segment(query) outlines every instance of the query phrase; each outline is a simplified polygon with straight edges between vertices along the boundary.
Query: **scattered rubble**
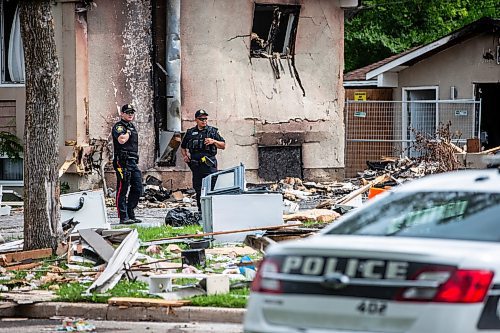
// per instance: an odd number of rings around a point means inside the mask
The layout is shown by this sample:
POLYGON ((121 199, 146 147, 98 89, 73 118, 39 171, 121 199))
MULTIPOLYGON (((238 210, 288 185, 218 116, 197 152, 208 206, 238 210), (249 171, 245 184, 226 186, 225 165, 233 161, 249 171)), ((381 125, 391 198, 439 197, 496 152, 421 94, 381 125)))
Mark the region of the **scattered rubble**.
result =
MULTIPOLYGON (((423 146, 434 151, 429 155, 423 155, 418 159, 382 157, 377 161, 367 161, 367 169, 356 178, 322 183, 303 181, 297 178, 288 177, 274 184, 266 186, 266 191, 281 193, 283 197, 283 224, 244 228, 238 221, 231 221, 232 230, 222 230, 155 239, 147 242, 140 242, 136 228, 111 229, 105 213, 95 221, 80 222, 76 213, 69 219, 65 220, 63 227, 68 240, 56 259, 52 258, 51 248, 32 251, 22 251, 23 241, 19 240, 0 244, 0 289, 3 301, 0 305, 0 309, 25 303, 50 300, 61 284, 72 282, 89 283, 86 294, 103 293, 112 288, 122 279, 143 281, 149 284, 149 293, 164 299, 122 298, 112 298, 108 301, 111 306, 155 306, 166 307, 167 311, 189 303, 182 298, 194 295, 225 293, 237 282, 246 285, 253 279, 257 265, 269 245, 284 240, 307 237, 314 234, 357 205, 356 201, 362 202, 382 191, 387 190, 407 181, 457 166, 453 162, 442 163, 451 154, 464 154, 463 149, 454 145, 449 139, 423 146), (233 244, 214 244, 214 235, 245 234, 244 242, 233 244), (177 280, 191 278, 198 282, 178 284, 177 280), (47 290, 39 290, 41 286, 50 286, 47 290), (22 279, 16 272, 24 272, 22 279)), ((174 191, 165 189, 159 180, 149 176, 146 181, 146 195, 140 203, 141 207, 157 207, 170 209, 165 218, 165 224, 176 227, 200 223, 200 218, 195 209, 194 191, 174 191)), ((72 202, 66 203, 67 207, 76 207, 83 197, 84 205, 92 199, 88 194, 79 193, 72 196, 72 202)), ((114 198, 104 198, 100 191, 98 209, 105 212, 104 205, 114 206, 114 198)), ((75 326, 76 319, 62 325, 68 329, 75 326)), ((500 150, 499 148, 482 154, 489 154, 500 150)), ((81 208, 70 212, 79 212, 81 208)))
POLYGON ((56 329, 57 331, 76 332, 92 332, 96 330, 96 326, 95 325, 88 322, 82 318, 73 319, 71 318, 66 318, 62 320, 62 325, 57 327, 56 329))

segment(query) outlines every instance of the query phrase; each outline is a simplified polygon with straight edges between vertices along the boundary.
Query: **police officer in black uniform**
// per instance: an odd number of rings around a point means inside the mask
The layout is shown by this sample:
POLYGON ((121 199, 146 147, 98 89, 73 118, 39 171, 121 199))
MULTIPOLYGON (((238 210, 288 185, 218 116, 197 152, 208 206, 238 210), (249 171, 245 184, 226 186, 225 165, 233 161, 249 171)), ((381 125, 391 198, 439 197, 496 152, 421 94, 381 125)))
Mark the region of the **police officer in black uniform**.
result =
POLYGON ((199 109, 195 114, 196 126, 187 130, 181 144, 181 152, 184 160, 189 166, 192 172, 192 179, 193 187, 196 192, 196 196, 198 211, 201 211, 200 197, 201 195, 202 179, 207 176, 217 171, 217 161, 216 159, 217 149, 225 149, 226 146, 225 141, 220 134, 217 128, 207 125, 208 114, 205 110, 199 109))
POLYGON ((138 151, 138 134, 132 122, 135 115, 135 108, 130 104, 124 104, 121 109, 121 120, 115 124, 112 129, 112 133, 114 148, 113 166, 116 172, 117 181, 116 202, 120 224, 129 224, 142 222, 135 217, 134 209, 136 208, 143 190, 141 172, 138 167, 139 156, 138 151))

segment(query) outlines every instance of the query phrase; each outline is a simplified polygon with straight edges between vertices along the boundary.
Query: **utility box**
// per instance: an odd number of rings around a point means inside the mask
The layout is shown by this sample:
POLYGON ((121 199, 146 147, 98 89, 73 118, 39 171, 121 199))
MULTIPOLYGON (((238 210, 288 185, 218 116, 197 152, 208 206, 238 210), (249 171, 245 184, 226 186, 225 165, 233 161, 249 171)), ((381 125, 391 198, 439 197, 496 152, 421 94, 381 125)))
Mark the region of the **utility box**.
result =
MULTIPOLYGON (((275 226, 283 224, 283 201, 282 194, 265 190, 246 190, 244 176, 245 172, 244 165, 235 167, 218 172, 208 176, 203 179, 202 193, 201 199, 202 219, 204 232, 211 232, 226 231, 255 228, 267 226, 275 226)), ((242 242, 248 234, 256 233, 255 231, 240 232, 218 235, 214 235, 215 242, 242 242)))

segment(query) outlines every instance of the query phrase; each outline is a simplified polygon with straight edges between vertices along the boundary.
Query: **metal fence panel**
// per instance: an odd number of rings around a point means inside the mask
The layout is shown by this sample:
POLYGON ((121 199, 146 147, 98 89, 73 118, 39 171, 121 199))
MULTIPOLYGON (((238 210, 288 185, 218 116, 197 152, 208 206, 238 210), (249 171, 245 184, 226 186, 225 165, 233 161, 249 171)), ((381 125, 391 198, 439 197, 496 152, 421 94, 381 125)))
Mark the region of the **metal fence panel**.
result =
POLYGON ((412 149, 412 145, 415 141, 415 135, 416 131, 430 138, 436 137, 436 132, 440 126, 449 124, 454 143, 460 147, 464 145, 469 138, 479 138, 480 128, 480 101, 464 100, 446 101, 353 101, 348 100, 345 104, 346 141, 346 177, 354 177, 359 172, 366 169, 366 161, 378 161, 383 156, 395 157, 400 158, 405 156, 416 157, 420 154, 412 149))

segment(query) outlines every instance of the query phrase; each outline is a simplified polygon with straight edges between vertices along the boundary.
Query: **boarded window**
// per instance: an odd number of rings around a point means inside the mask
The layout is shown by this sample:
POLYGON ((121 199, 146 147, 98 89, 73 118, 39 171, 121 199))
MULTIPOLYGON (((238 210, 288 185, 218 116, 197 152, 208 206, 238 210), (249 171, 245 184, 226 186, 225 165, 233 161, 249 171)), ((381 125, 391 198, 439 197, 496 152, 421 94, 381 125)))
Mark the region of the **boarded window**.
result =
POLYGON ((267 181, 276 181, 288 177, 303 178, 302 171, 302 165, 301 146, 264 146, 258 148, 258 157, 259 163, 258 176, 267 181))
POLYGON ((0 131, 5 132, 16 135, 16 101, 0 101, 0 131))
POLYGON ((265 57, 277 53, 282 56, 286 56, 294 53, 294 46, 299 14, 300 10, 300 6, 282 5, 266 5, 256 4, 255 8, 251 38, 251 50, 250 52, 252 57, 265 57))

